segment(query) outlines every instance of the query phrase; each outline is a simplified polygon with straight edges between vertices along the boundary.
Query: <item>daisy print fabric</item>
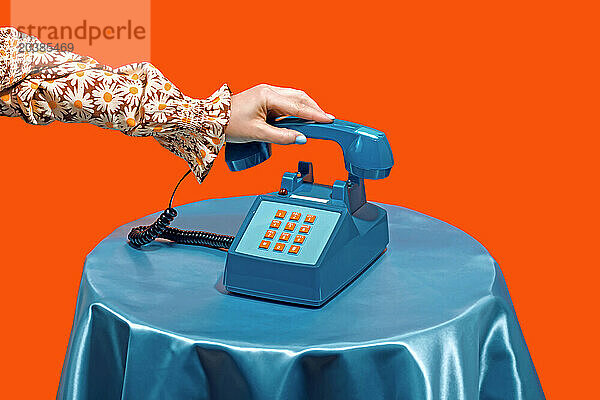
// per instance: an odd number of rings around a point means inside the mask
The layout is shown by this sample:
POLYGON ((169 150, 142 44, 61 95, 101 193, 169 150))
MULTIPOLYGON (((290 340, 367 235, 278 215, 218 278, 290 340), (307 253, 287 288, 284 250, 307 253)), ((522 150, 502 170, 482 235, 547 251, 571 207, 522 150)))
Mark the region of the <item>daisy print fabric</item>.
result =
POLYGON ((0 115, 18 117, 31 124, 44 125, 54 121, 69 122, 87 122, 103 128, 118 130, 130 136, 152 136, 164 147, 186 161, 199 182, 203 182, 225 141, 224 131, 230 117, 231 93, 225 84, 207 99, 194 99, 184 95, 150 63, 138 63, 115 68, 103 65, 90 57, 47 49, 43 51, 18 51, 28 44, 36 43, 35 49, 40 49, 40 42, 34 37, 26 35, 12 28, 0 28, 0 115))

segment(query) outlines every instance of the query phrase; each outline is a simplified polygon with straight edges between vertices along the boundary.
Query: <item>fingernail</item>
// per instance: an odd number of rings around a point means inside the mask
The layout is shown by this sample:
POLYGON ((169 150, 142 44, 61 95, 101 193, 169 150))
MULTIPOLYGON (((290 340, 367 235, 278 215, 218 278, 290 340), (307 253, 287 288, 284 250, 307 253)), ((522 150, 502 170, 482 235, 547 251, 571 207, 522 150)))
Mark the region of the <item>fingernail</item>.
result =
POLYGON ((299 135, 297 135, 295 139, 295 144, 303 144, 307 143, 307 137, 301 134, 299 135))
POLYGON ((334 120, 335 118, 336 117, 331 114, 326 113, 326 116, 331 119, 334 120))

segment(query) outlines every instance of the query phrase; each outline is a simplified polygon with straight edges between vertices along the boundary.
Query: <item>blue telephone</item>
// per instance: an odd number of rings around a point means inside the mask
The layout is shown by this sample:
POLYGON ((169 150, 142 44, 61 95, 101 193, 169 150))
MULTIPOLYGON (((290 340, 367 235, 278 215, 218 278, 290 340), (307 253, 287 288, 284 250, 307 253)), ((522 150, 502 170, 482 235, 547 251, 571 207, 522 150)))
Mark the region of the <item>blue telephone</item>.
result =
MULTIPOLYGON (((235 237, 199 231, 182 231, 168 226, 177 213, 169 206, 152 226, 134 228, 128 237, 133 246, 140 246, 158 237, 181 243, 206 245, 228 249, 223 283, 229 292, 311 306, 320 306, 337 294, 384 253, 389 241, 387 215, 384 209, 366 201, 364 179, 382 179, 388 176, 393 165, 392 151, 384 132, 340 119, 329 123, 318 123, 293 117, 286 117, 271 123, 275 126, 297 130, 309 138, 335 141, 342 147, 348 180, 338 180, 331 186, 314 183, 312 163, 299 161, 297 173, 284 172, 279 192, 257 196, 235 237)), ((231 171, 241 171, 266 161, 271 156, 271 144, 259 142, 238 144, 226 144, 225 159, 231 171)))

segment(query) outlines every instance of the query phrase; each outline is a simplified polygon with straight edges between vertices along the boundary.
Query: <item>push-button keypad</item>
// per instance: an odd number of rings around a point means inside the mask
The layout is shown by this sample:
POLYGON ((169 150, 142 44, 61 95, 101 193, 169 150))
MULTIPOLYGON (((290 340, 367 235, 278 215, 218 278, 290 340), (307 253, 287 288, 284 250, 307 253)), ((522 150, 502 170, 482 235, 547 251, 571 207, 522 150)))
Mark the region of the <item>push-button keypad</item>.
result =
POLYGON ((312 207, 267 200, 266 199, 259 203, 234 251, 252 256, 256 256, 265 259, 311 265, 315 265, 326 246, 339 220, 340 214, 336 212, 324 209, 320 209, 318 205, 312 207))
POLYGON ((303 215, 301 211, 276 209, 269 226, 259 244, 259 249, 265 250, 272 249, 271 252, 285 253, 291 255, 298 255, 308 239, 307 235, 315 224, 316 215, 310 214, 303 215), (277 232, 282 227, 283 231, 277 232), (291 242, 290 247, 286 245, 291 242))

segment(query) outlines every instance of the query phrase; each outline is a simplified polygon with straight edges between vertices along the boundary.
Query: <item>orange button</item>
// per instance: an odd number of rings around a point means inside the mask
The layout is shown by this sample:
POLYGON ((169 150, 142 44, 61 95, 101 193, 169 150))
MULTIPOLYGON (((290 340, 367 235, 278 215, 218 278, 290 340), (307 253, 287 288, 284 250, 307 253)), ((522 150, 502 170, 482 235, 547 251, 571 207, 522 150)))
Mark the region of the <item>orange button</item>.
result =
POLYGON ((300 219, 301 215, 301 213, 297 212, 292 212, 290 218, 290 220, 297 221, 300 219))
POLYGON ((276 218, 283 218, 281 219, 285 218, 285 216, 287 212, 284 210, 278 210, 275 215, 276 218))
POLYGON ((300 246, 292 245, 289 250, 289 253, 296 254, 299 252, 300 248, 300 246))
POLYGON ((267 230, 264 236, 264 238, 273 239, 275 236, 276 232, 272 230, 267 230))
POLYGON ((293 231, 295 229, 296 225, 295 223, 289 222, 288 222, 285 227, 284 229, 289 231, 293 231))
POLYGON ((266 240, 262 240, 260 244, 259 243, 259 248, 266 249, 268 249, 271 243, 271 242, 266 240))
POLYGON ((304 241, 306 237, 302 235, 296 235, 295 240, 294 238, 294 243, 297 243, 302 244, 304 241))
POLYGON ((270 223, 270 228, 278 229, 280 227, 281 223, 281 221, 277 220, 272 220, 271 225, 270 223))
POLYGON ((304 225, 302 225, 299 230, 299 233, 305 233, 305 234, 309 232, 310 230, 310 226, 304 225))
POLYGON ((307 223, 314 223, 314 222, 316 218, 316 216, 314 215, 307 215, 305 218, 304 222, 307 223))
POLYGON ((281 243, 276 243, 274 247, 274 251, 277 251, 282 252, 284 250, 285 246, 285 244, 281 243))
POLYGON ((290 233, 284 232, 280 235, 280 236, 279 240, 286 241, 288 241, 290 237, 290 233))

